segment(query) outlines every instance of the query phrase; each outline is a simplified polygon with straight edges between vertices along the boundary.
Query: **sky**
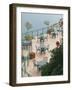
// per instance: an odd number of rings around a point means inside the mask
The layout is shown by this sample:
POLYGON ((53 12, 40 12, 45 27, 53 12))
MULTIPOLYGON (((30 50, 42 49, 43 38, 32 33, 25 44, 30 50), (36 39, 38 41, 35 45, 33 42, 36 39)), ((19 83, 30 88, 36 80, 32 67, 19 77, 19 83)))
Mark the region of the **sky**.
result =
POLYGON ((32 25, 31 31, 32 30, 34 30, 45 27, 47 26, 43 23, 46 21, 48 21, 50 25, 51 25, 58 22, 62 17, 63 19, 63 15, 61 14, 50 14, 46 13, 48 14, 44 13, 46 14, 42 13, 32 13, 22 12, 21 15, 21 29, 22 33, 25 33, 27 31, 25 26, 26 22, 30 22, 32 25))

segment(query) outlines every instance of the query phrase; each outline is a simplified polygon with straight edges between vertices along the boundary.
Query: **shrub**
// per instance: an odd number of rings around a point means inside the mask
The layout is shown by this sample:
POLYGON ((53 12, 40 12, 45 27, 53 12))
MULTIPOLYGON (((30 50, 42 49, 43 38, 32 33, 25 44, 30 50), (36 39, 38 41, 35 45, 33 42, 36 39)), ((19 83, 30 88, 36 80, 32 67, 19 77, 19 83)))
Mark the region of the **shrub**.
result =
POLYGON ((33 36, 29 35, 27 35, 24 37, 26 38, 24 39, 29 41, 33 39, 33 36))

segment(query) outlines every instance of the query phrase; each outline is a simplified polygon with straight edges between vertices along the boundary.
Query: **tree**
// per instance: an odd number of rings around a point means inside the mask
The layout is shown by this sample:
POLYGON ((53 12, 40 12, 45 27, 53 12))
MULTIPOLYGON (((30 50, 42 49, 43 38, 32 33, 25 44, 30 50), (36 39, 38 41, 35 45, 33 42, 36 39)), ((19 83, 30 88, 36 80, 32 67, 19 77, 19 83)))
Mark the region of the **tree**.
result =
POLYGON ((27 30, 31 29, 32 28, 32 24, 30 22, 26 22, 25 26, 27 30))
POLYGON ((49 21, 44 21, 44 23, 47 27, 47 34, 51 34, 51 30, 49 30, 49 21))
MULTIPOLYGON (((30 22, 26 22, 25 26, 27 30, 31 29, 32 28, 32 24, 30 22)), ((33 39, 33 36, 28 34, 24 36, 25 40, 29 40, 29 41, 33 39)))
POLYGON ((63 43, 62 43, 59 48, 56 48, 51 51, 52 55, 51 53, 51 57, 50 62, 42 67, 41 68, 41 72, 42 76, 55 75, 62 75, 63 73, 63 43))
POLYGON ((49 21, 45 21, 44 24, 48 26, 49 26, 49 21))
POLYGON ((49 21, 44 21, 44 23, 47 27, 48 30, 49 25, 49 21))

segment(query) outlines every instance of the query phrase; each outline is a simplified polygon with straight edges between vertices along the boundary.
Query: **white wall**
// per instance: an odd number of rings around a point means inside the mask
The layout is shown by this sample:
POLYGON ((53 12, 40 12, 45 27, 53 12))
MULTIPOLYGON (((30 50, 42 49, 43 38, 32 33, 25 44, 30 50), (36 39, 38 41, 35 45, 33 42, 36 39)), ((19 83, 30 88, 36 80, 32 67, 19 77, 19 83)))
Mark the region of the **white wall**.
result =
MULTIPOLYGON (((12 87, 8 85, 9 77, 9 4, 12 3, 25 3, 34 4, 32 3, 39 4, 55 5, 59 6, 57 5, 62 6, 71 6, 72 0, 0 0, 0 90, 40 90, 42 89, 49 90, 47 89, 52 90, 60 90, 58 89, 63 90, 72 90, 72 82, 70 84, 58 84, 50 85, 36 86, 19 87, 12 87)), ((72 80, 72 79, 71 77, 71 82, 72 80)), ((71 74, 72 76, 72 71, 71 74)), ((72 61, 71 64, 72 65, 72 61)), ((72 66, 70 67, 72 68, 72 66)), ((72 39, 72 36, 71 37, 72 39)))

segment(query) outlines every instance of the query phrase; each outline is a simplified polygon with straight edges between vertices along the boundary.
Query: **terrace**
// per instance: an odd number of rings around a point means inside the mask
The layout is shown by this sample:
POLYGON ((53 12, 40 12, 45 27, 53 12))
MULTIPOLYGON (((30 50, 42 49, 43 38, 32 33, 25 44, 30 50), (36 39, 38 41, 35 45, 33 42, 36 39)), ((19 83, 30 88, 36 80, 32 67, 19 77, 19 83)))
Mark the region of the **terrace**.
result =
POLYGON ((44 27, 46 28, 42 28, 37 30, 27 31, 27 32, 22 35, 24 35, 24 39, 22 39, 22 69, 21 67, 22 71, 22 77, 27 76, 41 76, 41 73, 40 68, 44 65, 48 63, 49 63, 50 57, 51 59, 51 55, 50 51, 55 48, 57 47, 56 41, 57 43, 57 40, 60 44, 61 42, 62 37, 63 29, 62 31, 59 27, 60 30, 56 30, 49 32, 49 27, 44 27))

